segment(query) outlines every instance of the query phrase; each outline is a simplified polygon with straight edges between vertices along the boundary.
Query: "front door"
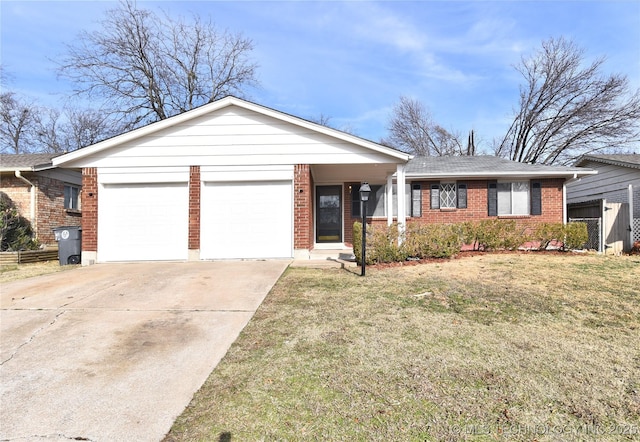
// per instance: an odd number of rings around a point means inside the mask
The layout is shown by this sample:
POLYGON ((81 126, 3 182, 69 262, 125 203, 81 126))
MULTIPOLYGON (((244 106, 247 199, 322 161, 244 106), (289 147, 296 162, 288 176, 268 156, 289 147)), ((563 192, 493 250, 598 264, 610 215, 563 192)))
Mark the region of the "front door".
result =
POLYGON ((342 243, 342 186, 337 186, 320 186, 316 187, 316 243, 342 243))

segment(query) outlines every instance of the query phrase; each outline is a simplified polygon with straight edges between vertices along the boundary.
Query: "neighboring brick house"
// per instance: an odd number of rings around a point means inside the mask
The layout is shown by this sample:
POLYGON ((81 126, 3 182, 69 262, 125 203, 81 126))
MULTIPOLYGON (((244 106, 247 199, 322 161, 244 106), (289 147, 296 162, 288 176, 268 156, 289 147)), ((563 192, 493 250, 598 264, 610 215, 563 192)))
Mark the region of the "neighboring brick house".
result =
POLYGON ((0 191, 5 193, 16 205, 20 214, 30 221, 36 237, 41 244, 56 244, 52 229, 61 226, 81 226, 81 217, 80 196, 82 184, 82 177, 79 169, 61 169, 52 165, 52 159, 60 154, 0 154, 0 191))
POLYGON ((585 169, 520 164, 492 157, 412 158, 409 154, 269 108, 230 96, 209 104, 53 159, 57 166, 83 169, 83 264, 114 261, 285 258, 310 258, 317 249, 343 250, 353 243, 353 223, 360 218, 359 185, 366 180, 374 190, 369 207, 371 223, 446 222, 493 218, 515 218, 532 222, 564 222, 564 182, 591 173, 585 169))

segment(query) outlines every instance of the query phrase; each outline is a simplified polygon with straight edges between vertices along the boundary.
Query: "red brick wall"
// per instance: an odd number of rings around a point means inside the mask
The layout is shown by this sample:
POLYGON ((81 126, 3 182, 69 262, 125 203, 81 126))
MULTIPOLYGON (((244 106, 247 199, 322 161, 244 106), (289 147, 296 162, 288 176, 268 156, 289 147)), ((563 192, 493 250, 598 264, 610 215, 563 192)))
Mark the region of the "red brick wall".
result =
POLYGON ((82 251, 86 251, 97 252, 98 207, 97 168, 84 168, 82 177, 83 185, 81 194, 82 222, 82 251))
MULTIPOLYGON (((12 172, 11 174, 2 174, 0 190, 8 195, 16 206, 19 213, 28 220, 30 216, 30 187, 23 181, 15 177, 12 172)), ((24 172, 23 176, 35 184, 34 177, 24 172)))
POLYGON ((313 193, 314 185, 309 165, 295 165, 294 171, 294 249, 312 249, 314 244, 313 233, 313 207, 314 197, 313 193))
POLYGON ((352 209, 351 192, 352 186, 357 186, 358 189, 361 183, 345 183, 343 188, 344 190, 343 198, 344 212, 344 243, 349 246, 352 246, 353 242, 353 224, 356 220, 361 221, 361 218, 352 218, 352 209))
MULTIPOLYGON (((62 226, 81 226, 81 213, 64 210, 64 182, 34 173, 23 173, 22 175, 36 186, 35 207, 36 205, 35 219, 32 225, 38 240, 41 244, 55 244, 55 239, 52 228, 62 226)), ((31 201, 30 192, 31 187, 13 175, 2 175, 2 189, 14 202, 20 214, 25 218, 30 220, 31 201)))
POLYGON ((200 205, 201 197, 200 166, 190 166, 189 185, 189 221, 188 244, 188 250, 200 250, 200 205))
MULTIPOLYGON (((488 217, 488 194, 487 189, 488 183, 485 179, 478 181, 461 181, 467 183, 467 209, 430 209, 430 188, 433 181, 411 181, 411 184, 421 183, 422 209, 422 217, 407 217, 407 222, 436 223, 454 223, 487 219, 497 219, 497 216, 488 217)), ((543 222, 552 222, 559 223, 563 222, 563 210, 562 191, 564 179, 546 179, 540 180, 542 188, 542 214, 538 216, 510 217, 500 217, 501 220, 510 218, 519 220, 527 224, 543 222)), ((346 183, 344 197, 345 207, 345 241, 352 243, 352 228, 353 222, 362 220, 358 218, 351 217, 351 197, 348 185, 359 185, 356 183, 346 183)), ((387 219, 386 218, 369 219, 369 223, 386 225, 387 219)))

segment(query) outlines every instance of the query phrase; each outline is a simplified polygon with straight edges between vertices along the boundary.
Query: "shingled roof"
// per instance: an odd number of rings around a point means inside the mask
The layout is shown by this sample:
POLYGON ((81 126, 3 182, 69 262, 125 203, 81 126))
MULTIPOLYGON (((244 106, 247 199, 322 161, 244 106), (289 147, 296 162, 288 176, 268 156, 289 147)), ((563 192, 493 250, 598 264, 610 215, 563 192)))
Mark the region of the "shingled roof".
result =
POLYGON ((636 168, 640 168, 640 155, 636 154, 611 154, 607 155, 604 154, 600 155, 583 155, 575 164, 579 166, 586 164, 590 161, 625 167, 636 168))
POLYGON ((425 157, 415 157, 408 162, 405 173, 408 178, 482 178, 551 177, 569 177, 589 175, 596 173, 590 169, 579 167, 553 166, 536 164, 521 163, 493 156, 454 156, 440 157, 429 156, 425 157))
POLYGON ((0 154, 0 171, 12 171, 16 170, 25 171, 32 171, 46 169, 52 167, 52 159, 61 154, 47 153, 40 153, 36 154, 0 154))

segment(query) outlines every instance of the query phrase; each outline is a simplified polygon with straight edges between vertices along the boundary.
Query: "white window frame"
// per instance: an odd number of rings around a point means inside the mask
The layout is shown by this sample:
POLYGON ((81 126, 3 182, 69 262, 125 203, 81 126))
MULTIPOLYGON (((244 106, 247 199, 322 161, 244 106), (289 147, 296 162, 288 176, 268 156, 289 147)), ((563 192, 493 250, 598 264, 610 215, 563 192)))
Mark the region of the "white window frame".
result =
POLYGON ((531 194, 531 186, 530 181, 498 181, 497 186, 497 216, 530 216, 531 194), (526 188, 526 201, 521 201, 522 195, 524 192, 520 190, 514 190, 514 186, 523 184, 526 188), (509 206, 506 212, 504 203, 507 190, 505 190, 506 185, 509 185, 508 196, 509 206), (518 206, 525 210, 514 211, 514 207, 518 206))
POLYGON ((458 200, 457 183, 455 182, 440 182, 439 192, 440 202, 440 209, 456 209, 458 200))
POLYGON ((80 197, 81 187, 76 185, 70 184, 64 184, 64 188, 63 192, 64 198, 64 209, 69 210, 80 210, 80 197))

